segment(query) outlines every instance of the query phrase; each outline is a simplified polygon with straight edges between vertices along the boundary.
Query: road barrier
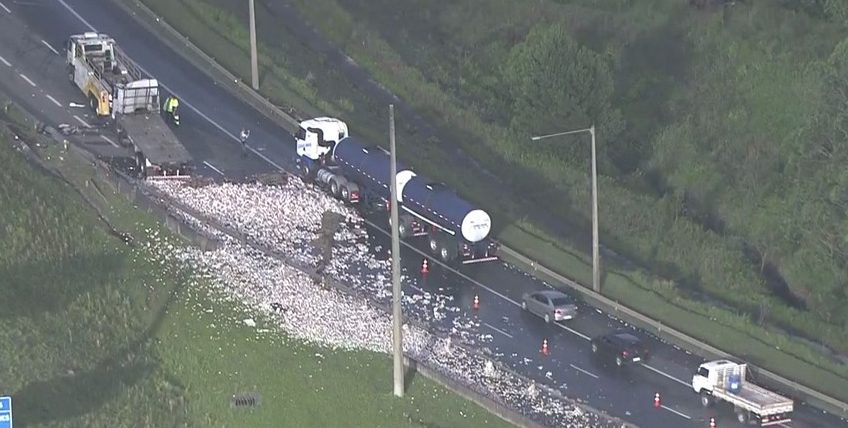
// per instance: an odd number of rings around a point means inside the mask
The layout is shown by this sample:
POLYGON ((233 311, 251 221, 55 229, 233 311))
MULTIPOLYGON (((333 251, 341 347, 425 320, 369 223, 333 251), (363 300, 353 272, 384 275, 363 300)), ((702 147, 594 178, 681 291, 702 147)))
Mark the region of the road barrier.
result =
MULTIPOLYGON (((206 72, 234 96, 249 104, 288 131, 292 131, 297 128, 299 121, 272 103, 218 63, 146 6, 138 0, 129 1, 111 0, 125 10, 164 42, 182 54, 187 60, 206 72)), ((499 253, 507 255, 506 260, 511 260, 513 265, 529 273, 546 276, 549 282, 574 289, 593 301, 597 308, 618 316, 623 320, 643 328, 666 340, 694 353, 711 359, 733 357, 727 353, 650 318, 630 308, 608 298, 527 258, 509 247, 502 245, 499 253)), ((765 385, 773 386, 804 401, 829 412, 848 418, 848 404, 774 373, 754 366, 748 365, 765 385)))

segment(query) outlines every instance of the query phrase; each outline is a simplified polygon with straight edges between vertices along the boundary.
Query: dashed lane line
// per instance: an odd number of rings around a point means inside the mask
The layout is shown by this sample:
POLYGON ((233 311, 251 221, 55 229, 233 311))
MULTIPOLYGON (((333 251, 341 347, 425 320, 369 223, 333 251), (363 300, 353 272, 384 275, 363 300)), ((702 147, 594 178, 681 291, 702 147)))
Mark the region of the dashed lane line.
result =
POLYGON ((43 44, 49 49, 57 55, 60 55, 60 53, 52 46, 46 41, 42 39, 41 42, 43 44))
POLYGON ((19 76, 29 84, 33 87, 37 87, 36 83, 35 83, 25 75, 21 73, 19 73, 19 76))
POLYGON ((0 3, 0 7, 2 7, 7 13, 11 14, 12 12, 6 5, 1 2, 0 3))
MULTIPOLYGON (((469 281, 512 304, 517 306, 521 306, 518 302, 484 285, 462 273, 436 260, 437 263, 460 277, 469 281)), ((222 126, 188 102, 184 101, 183 104, 230 138, 235 141, 240 141, 236 135, 228 131, 222 126)), ((86 20, 68 4, 63 0, 57 0, 64 8, 92 31, 98 30, 86 20)), ((252 147, 247 148, 260 158, 281 171, 286 171, 284 168, 269 158, 252 147)), ((689 386, 689 384, 668 374, 650 366, 643 364, 643 366, 659 374, 684 385, 689 386)), ((590 337, 571 328, 561 324, 554 324, 586 340, 591 340, 590 337)), ((427 256, 426 254, 409 244, 403 241, 400 243, 418 253, 427 256)), ((162 87, 172 93, 179 98, 184 100, 185 98, 176 93, 162 83, 162 87)), ((371 226, 387 234, 386 230, 366 220, 371 226)), ((147 74, 151 74, 142 67, 138 65, 141 70, 147 74)))
POLYGON ((11 63, 1 56, 0 57, 0 62, 1 62, 7 66, 11 67, 11 63))
POLYGON ((55 99, 55 98, 48 94, 44 95, 53 103, 57 106, 59 107, 63 107, 63 105, 55 99))
POLYGON ((663 409, 675 414, 688 420, 689 420, 693 419, 691 417, 683 413, 672 408, 668 407, 664 405, 659 406, 663 409))
POLYGON ((209 162, 205 160, 202 163, 214 171, 222 176, 225 176, 225 174, 219 169, 209 162))
POLYGON ((596 379, 600 378, 599 377, 599 376, 586 370, 579 367, 573 364, 569 364, 572 368, 578 371, 596 379))
POLYGON ((110 144, 116 147, 120 147, 117 143, 107 136, 103 135, 101 135, 101 138, 106 141, 110 144))
POLYGON ((507 337, 512 338, 514 337, 510 334, 496 327, 495 327, 488 323, 484 322, 483 325, 507 337))
POLYGON ((687 388, 692 386, 688 383, 671 375, 644 363, 640 364, 646 368, 658 374, 687 387, 687 388))
POLYGON ((74 118, 81 124, 87 127, 91 127, 88 123, 78 116, 77 115, 73 115, 74 118))

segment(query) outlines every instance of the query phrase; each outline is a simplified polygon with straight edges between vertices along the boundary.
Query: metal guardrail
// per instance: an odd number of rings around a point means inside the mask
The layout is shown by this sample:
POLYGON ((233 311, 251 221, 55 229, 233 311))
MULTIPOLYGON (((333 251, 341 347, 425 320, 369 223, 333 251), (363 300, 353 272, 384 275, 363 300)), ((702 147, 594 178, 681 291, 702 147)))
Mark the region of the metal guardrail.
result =
MULTIPOLYGON (((288 130, 299 125, 298 121, 245 84, 241 80, 218 63, 146 6, 138 0, 133 0, 131 5, 121 0, 111 0, 131 14, 169 46, 174 46, 176 40, 189 52, 182 55, 192 63, 204 62, 206 66, 198 67, 211 76, 216 72, 223 77, 221 86, 238 98, 246 102, 264 114, 271 120, 288 130), (192 58, 191 53, 200 59, 192 58)), ((602 309, 620 314, 627 320, 652 330, 660 337, 676 342, 687 349, 700 355, 725 356, 729 354, 650 318, 630 308, 591 291, 572 280, 560 275, 520 254, 505 245, 501 245, 500 251, 509 254, 523 266, 533 266, 535 272, 548 272, 553 281, 576 289, 596 301, 602 309)), ((756 372, 786 391, 791 391, 805 401, 832 413, 848 418, 848 403, 846 403, 769 371, 754 367, 756 372)))

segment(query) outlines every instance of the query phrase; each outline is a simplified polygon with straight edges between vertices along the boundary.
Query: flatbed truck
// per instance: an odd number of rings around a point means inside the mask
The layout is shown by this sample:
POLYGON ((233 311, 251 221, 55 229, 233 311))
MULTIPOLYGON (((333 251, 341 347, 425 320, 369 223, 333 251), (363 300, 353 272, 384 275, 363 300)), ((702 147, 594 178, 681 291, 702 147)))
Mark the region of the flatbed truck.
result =
POLYGON ((732 406, 739 422, 762 426, 771 426, 784 425, 790 423, 794 404, 792 400, 747 381, 747 364, 740 364, 725 360, 717 360, 701 364, 692 379, 692 387, 696 393, 700 394, 702 405, 707 408, 718 402, 724 402, 732 406))
POLYGON ((138 171, 141 178, 188 178, 192 165, 192 158, 162 117, 161 113, 159 84, 157 80, 147 75, 119 49, 114 39, 103 33, 87 32, 70 36, 67 45, 67 63, 69 78, 86 96, 93 111, 99 117, 113 120, 122 144, 132 149, 138 171))

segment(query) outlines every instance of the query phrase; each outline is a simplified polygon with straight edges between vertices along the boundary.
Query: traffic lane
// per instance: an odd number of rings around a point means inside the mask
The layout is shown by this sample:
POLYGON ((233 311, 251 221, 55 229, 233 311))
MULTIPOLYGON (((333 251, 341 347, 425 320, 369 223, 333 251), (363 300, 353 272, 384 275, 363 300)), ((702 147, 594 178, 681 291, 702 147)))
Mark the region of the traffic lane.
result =
POLYGON ((53 45, 62 47, 70 34, 96 30, 110 34, 130 57, 159 81, 168 92, 172 90, 181 98, 184 116, 186 110, 191 110, 210 122, 234 140, 243 127, 251 130, 250 145, 259 151, 267 150, 267 154, 277 165, 282 160, 290 161, 289 151, 293 152, 293 148, 277 152, 290 138, 263 115, 229 93, 210 78, 161 42, 122 10, 110 2, 76 0, 72 1, 58 0, 38 3, 14 3, 13 12, 21 15, 36 33, 53 45))

